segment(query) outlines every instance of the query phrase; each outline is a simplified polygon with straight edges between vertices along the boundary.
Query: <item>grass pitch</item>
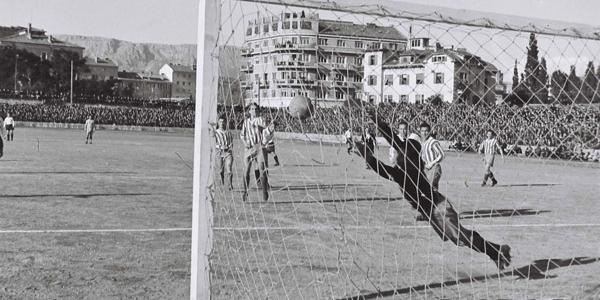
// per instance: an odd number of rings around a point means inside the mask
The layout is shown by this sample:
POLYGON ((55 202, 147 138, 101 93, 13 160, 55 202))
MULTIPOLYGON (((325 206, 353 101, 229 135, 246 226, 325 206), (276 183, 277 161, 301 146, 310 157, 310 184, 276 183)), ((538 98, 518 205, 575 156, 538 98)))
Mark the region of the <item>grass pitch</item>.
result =
MULTIPOLYGON (((449 153, 443 164, 441 190, 461 213, 462 222, 492 241, 510 244, 513 250, 513 266, 501 274, 487 257, 442 241, 425 222, 415 222, 416 212, 404 201, 396 185, 380 179, 356 156, 349 156, 343 147, 279 141, 276 149, 283 165, 270 170, 272 192, 270 202, 262 202, 259 191, 251 191, 248 203, 241 202, 241 175, 243 168, 240 141, 235 140, 234 191, 227 191, 218 182, 215 186, 213 251, 211 281, 213 297, 217 299, 336 299, 359 297, 364 299, 499 298, 517 299, 546 298, 599 298, 600 247, 598 164, 534 160, 513 157, 496 161, 496 175, 500 182, 496 187, 479 187, 483 166, 477 155, 449 153)), ((0 269, 0 299, 183 299, 189 297, 192 173, 188 166, 193 158, 193 137, 189 135, 102 131, 96 132, 94 145, 85 145, 83 131, 17 128, 14 142, 5 142, 5 155, 0 161, 3 188, 0 194, 0 269)), ((378 155, 386 159, 386 147, 378 155)))

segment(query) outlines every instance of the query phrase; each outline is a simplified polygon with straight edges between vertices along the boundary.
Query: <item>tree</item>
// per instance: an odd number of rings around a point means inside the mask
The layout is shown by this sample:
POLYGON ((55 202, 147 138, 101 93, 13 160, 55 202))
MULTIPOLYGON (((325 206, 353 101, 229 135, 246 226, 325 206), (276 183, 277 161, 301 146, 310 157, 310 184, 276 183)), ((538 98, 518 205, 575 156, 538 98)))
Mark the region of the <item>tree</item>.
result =
POLYGON ((583 102, 588 103, 592 103, 597 88, 598 82, 598 78, 595 73, 594 65, 592 61, 589 61, 585 73, 584 78, 581 89, 581 93, 583 97, 583 102))
POLYGON ((525 78, 524 86, 528 89, 530 93, 535 94, 539 91, 541 86, 540 81, 538 77, 538 71, 539 67, 538 56, 539 51, 537 45, 537 40, 534 33, 531 33, 530 36, 529 44, 527 48, 527 58, 525 67, 524 72, 524 80, 525 78))
POLYGON ((71 60, 73 63, 73 74, 81 73, 89 71, 85 65, 85 59, 79 57, 78 53, 65 50, 57 50, 52 53, 50 61, 51 67, 50 73, 54 90, 54 92, 67 92, 69 91, 71 75, 71 60))
POLYGON ((512 85, 512 89, 514 90, 518 88, 519 84, 519 75, 517 65, 517 60, 515 60, 514 71, 513 69, 512 85))
POLYGON ((541 103, 548 103, 548 74, 547 70, 546 61, 544 57, 542 57, 540 63, 537 75, 540 84, 540 88, 537 94, 537 96, 541 103))
POLYGON ((555 101, 562 103, 569 103, 567 95, 567 74, 559 70, 557 70, 552 73, 551 78, 550 86, 551 88, 551 92, 554 97, 555 101))
POLYGON ((567 78, 566 88, 567 94, 569 98, 569 102, 573 103, 571 102, 581 101, 583 97, 581 97, 581 90, 582 82, 580 78, 576 75, 576 68, 573 64, 570 68, 570 72, 567 78))

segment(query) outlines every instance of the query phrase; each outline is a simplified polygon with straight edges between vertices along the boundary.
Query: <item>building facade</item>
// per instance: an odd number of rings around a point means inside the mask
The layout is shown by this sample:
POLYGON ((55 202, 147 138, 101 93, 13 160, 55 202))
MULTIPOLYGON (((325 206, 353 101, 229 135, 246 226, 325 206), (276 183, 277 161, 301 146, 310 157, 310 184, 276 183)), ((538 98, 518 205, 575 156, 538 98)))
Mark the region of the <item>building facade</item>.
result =
POLYGON ((55 51, 62 50, 74 52, 81 58, 83 55, 84 47, 77 46, 77 45, 65 42, 55 38, 51 35, 46 35, 45 31, 41 29, 33 28, 30 23, 27 28, 20 28, 16 33, 0 37, 0 46, 14 47, 18 49, 30 52, 38 56, 43 60, 50 60, 55 51))
POLYGON ((406 46, 407 39, 395 29, 391 27, 383 27, 372 24, 363 25, 350 22, 325 20, 320 19, 318 14, 307 14, 303 12, 285 12, 278 15, 260 16, 249 22, 245 35, 245 43, 241 53, 247 62, 241 66, 242 77, 240 82, 244 104, 254 102, 262 106, 275 107, 286 107, 294 96, 301 94, 314 101, 315 106, 332 106, 341 104, 348 100, 362 98, 363 62, 364 53, 369 49, 382 49, 403 50, 406 46))
POLYGON ((87 72, 83 72, 80 74, 78 74, 79 79, 88 80, 100 80, 98 81, 116 80, 118 77, 118 65, 109 59, 107 58, 99 58, 97 57, 93 59, 91 58, 86 58, 85 66, 87 67, 87 72))
POLYGON ((132 97, 141 99, 154 100, 171 98, 171 92, 172 84, 168 79, 161 75, 144 74, 140 73, 122 71, 124 72, 118 72, 118 87, 120 91, 129 91, 132 97))
POLYGON ((194 99, 196 91, 196 72, 194 66, 184 66, 186 65, 168 63, 168 64, 163 65, 159 71, 159 73, 171 82, 172 88, 172 93, 170 96, 171 98, 190 99, 194 99))
POLYGON ((393 102, 423 103, 428 99, 439 97, 442 101, 449 102, 477 103, 481 101, 492 104, 497 102, 498 93, 504 90, 502 82, 502 74, 491 64, 461 48, 443 49, 439 44, 434 47, 430 46, 427 38, 411 39, 409 47, 406 51, 375 50, 367 52, 363 61, 364 75, 364 92, 362 100, 372 103, 393 102))

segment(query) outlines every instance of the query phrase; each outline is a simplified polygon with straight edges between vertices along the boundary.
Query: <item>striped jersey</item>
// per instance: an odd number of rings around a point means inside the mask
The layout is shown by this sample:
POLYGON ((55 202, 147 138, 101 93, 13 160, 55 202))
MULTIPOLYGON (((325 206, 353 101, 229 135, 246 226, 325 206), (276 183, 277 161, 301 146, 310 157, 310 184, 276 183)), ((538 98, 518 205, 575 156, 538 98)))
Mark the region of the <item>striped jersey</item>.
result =
POLYGON ((233 138, 231 132, 220 129, 217 129, 216 131, 215 129, 216 148, 220 150, 231 150, 233 142, 233 138))
POLYGON ((240 137, 246 146, 247 147, 252 147, 257 144, 262 143, 262 130, 265 126, 264 121, 260 116, 255 118, 248 118, 244 121, 242 129, 240 133, 240 137))
POLYGON ((484 153, 486 157, 487 156, 492 156, 496 154, 496 149, 499 148, 497 140, 494 138, 491 139, 487 139, 482 142, 479 148, 479 152, 484 153))
POLYGON ((437 158, 441 156, 443 160, 444 154, 444 153, 440 144, 437 140, 430 136, 426 141, 422 143, 421 150, 421 156, 422 160, 426 163, 430 163, 437 159, 437 158))

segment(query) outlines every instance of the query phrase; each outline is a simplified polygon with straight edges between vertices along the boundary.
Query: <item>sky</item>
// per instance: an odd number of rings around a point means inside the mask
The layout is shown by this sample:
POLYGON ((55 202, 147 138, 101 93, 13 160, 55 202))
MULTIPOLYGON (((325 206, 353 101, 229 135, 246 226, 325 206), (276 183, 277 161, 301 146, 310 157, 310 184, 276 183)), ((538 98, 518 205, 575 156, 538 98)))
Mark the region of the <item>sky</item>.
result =
MULTIPOLYGON (((197 37, 198 5, 204 0, 44 0, 0 0, 0 25, 9 26, 26 26, 29 22, 35 27, 45 29, 50 34, 68 34, 109 37, 136 42, 149 42, 173 44, 196 43, 197 37)), ((492 0, 403 0, 403 1, 462 9, 476 10, 581 23, 600 26, 600 19, 596 16, 600 8, 600 1, 592 0, 492 0)))

